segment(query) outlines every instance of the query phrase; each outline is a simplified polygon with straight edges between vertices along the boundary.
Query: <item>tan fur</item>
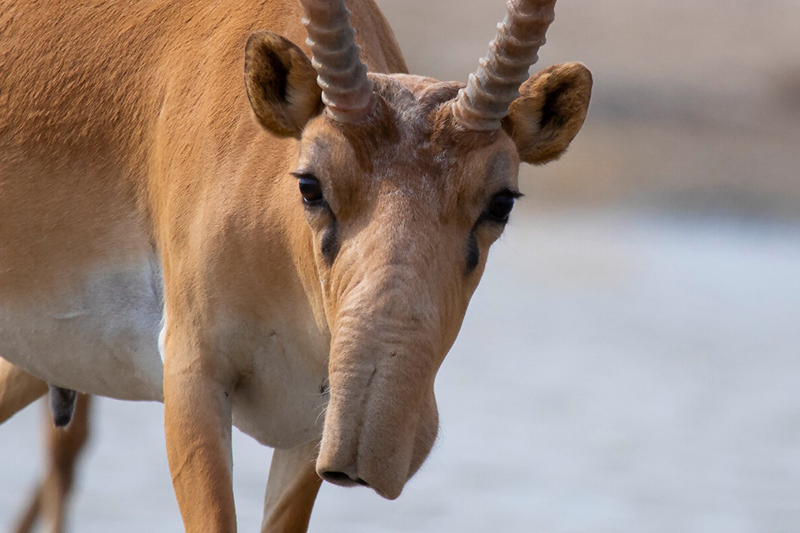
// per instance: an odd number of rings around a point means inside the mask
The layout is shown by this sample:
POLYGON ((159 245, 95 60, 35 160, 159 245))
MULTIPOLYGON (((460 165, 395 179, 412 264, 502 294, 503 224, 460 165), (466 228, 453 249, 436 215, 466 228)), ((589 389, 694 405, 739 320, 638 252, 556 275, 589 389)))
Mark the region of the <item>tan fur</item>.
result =
POLYGON ((309 523, 313 504, 322 482, 315 469, 315 462, 317 454, 317 443, 313 442, 290 450, 275 450, 270 470, 264 507, 264 520, 261 533, 300 532, 306 531, 309 523))
POLYGON ((509 116, 505 119, 504 124, 517 145, 522 161, 531 164, 545 164, 560 157, 580 130, 587 115, 592 86, 592 77, 590 71, 580 63, 569 63, 550 67, 541 71, 527 80, 520 89, 521 96, 512 103, 509 116))
POLYGON ((0 424, 45 394, 48 389, 47 384, 16 367, 0 357, 0 424))
MULTIPOLYGON (((231 418, 267 442, 293 448, 320 437, 316 430, 285 423, 279 435, 261 430, 270 421, 247 408, 282 401, 260 386, 283 366, 266 371, 257 355, 265 342, 284 355, 291 352, 298 384, 329 375, 330 397, 316 470, 324 479, 343 485, 366 484, 388 498, 396 498, 427 455, 437 434, 438 416, 432 389, 436 372, 457 335, 470 298, 482 274, 489 247, 502 233, 502 223, 487 222, 486 211, 497 192, 516 192, 519 159, 541 162, 561 154, 584 120, 590 80, 569 65, 523 87, 521 103, 512 108, 509 131, 467 132, 454 121, 447 104, 460 85, 409 75, 390 28, 371 0, 348 2, 378 99, 373 115, 361 124, 340 125, 323 113, 307 58, 299 4, 291 0, 226 4, 152 1, 129 4, 6 1, 0 12, 0 299, 10 310, 48 301, 82 284, 97 265, 126 265, 156 255, 163 270, 165 323, 163 389, 168 459, 186 531, 235 531, 230 442, 231 418), (303 208, 294 172, 317 176, 328 207, 303 208), (552 87, 561 89, 553 107, 557 117, 538 131, 524 124, 539 121, 552 87)), ((268 493, 265 528, 304 529, 318 486, 307 465, 294 454, 278 453, 277 488, 268 493)), ((59 386, 75 388, 57 362, 33 353, 12 362, 59 386)))
POLYGON ((245 83, 250 103, 257 118, 264 127, 277 135, 299 137, 307 121, 313 116, 322 111, 321 90, 316 81, 317 74, 307 56, 295 45, 286 39, 270 32, 260 31, 252 34, 248 40, 245 52, 245 83))

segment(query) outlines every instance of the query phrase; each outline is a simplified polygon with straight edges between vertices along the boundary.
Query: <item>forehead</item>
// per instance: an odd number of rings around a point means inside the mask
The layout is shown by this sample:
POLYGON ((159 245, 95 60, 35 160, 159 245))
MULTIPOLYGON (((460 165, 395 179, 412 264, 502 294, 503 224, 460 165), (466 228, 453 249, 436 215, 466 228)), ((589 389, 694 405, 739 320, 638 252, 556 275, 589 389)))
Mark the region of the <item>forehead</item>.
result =
POLYGON ((381 97, 372 118, 360 124, 337 124, 324 114, 311 121, 304 132, 298 166, 300 171, 312 171, 323 179, 327 173, 334 173, 337 184, 360 188, 377 182, 408 186, 419 185, 458 195, 478 194, 482 191, 494 192, 505 187, 515 187, 519 161, 514 143, 503 130, 488 133, 465 131, 456 125, 449 111, 449 102, 456 96, 461 84, 439 82, 430 78, 407 75, 373 75, 375 86, 381 97))

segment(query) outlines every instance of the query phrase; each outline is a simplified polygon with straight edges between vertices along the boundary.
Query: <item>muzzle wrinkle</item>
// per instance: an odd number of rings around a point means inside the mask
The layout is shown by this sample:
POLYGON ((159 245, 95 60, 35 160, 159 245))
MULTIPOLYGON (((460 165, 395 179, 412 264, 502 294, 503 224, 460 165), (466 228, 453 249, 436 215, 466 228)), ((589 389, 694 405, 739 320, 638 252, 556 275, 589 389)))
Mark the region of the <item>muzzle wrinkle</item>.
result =
POLYGON ((319 465, 329 471, 345 472, 353 479, 363 479, 386 497, 398 496, 409 476, 419 467, 433 444, 436 432, 436 415, 424 407, 427 391, 432 390, 431 377, 438 359, 429 347, 437 345, 438 329, 435 308, 428 292, 410 289, 403 282, 408 282, 410 270, 398 270, 384 267, 379 269, 382 274, 355 285, 340 307, 332 344, 330 364, 331 398, 325 422, 325 432, 319 465))

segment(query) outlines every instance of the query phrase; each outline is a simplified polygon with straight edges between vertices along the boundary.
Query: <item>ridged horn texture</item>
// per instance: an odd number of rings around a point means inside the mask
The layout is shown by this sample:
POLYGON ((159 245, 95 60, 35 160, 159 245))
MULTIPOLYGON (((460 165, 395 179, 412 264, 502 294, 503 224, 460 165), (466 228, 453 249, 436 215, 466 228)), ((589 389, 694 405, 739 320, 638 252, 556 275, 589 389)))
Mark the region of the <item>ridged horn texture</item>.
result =
POLYGON ((350 24, 350 12, 346 7, 343 0, 300 0, 306 13, 303 22, 308 35, 307 44, 312 48, 312 63, 318 74, 317 81, 322 90, 322 99, 331 118, 340 123, 353 123, 361 121, 371 113, 374 107, 373 82, 367 77, 367 69, 360 59, 360 49, 354 42, 355 31, 350 24))
POLYGON ((546 43, 545 34, 554 19, 555 0, 508 0, 506 18, 498 26, 497 37, 490 43, 488 55, 481 60, 477 71, 470 75, 466 88, 461 90, 453 104, 453 112, 457 121, 467 129, 479 131, 490 131, 499 129, 503 118, 508 115, 510 105, 519 95, 519 87, 527 80, 529 68, 538 61, 538 50, 546 43))

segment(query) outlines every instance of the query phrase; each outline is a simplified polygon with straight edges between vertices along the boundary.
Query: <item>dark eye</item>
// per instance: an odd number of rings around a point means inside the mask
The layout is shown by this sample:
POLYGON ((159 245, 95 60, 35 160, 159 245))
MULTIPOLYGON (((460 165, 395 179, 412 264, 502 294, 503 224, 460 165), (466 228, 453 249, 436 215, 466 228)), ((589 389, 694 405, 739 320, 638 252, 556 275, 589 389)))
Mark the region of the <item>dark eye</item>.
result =
POLYGON ((299 188, 304 204, 311 206, 321 204, 323 201, 323 194, 321 185, 318 179, 314 177, 305 175, 299 177, 299 188))
POLYGON ((509 191, 504 191, 494 196, 490 202, 486 212, 485 217, 494 221, 503 223, 507 222, 514 205, 517 195, 509 191))

